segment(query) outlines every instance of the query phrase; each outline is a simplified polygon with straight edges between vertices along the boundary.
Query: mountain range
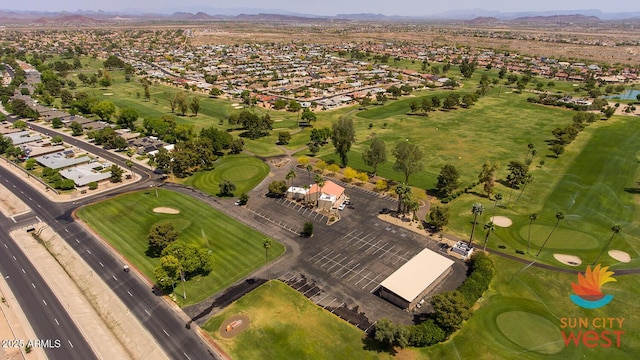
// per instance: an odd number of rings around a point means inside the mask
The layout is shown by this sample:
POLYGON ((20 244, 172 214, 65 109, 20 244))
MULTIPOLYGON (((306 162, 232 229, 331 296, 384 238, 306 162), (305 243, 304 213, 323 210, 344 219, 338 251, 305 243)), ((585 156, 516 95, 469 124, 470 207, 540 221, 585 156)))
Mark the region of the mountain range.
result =
POLYGON ((381 14, 360 13, 356 14, 339 14, 332 16, 322 16, 269 9, 241 8, 205 8, 200 7, 172 11, 168 9, 151 12, 140 9, 129 9, 118 12, 90 11, 80 10, 73 12, 47 12, 0 10, 0 24, 83 24, 117 22, 172 21, 203 21, 224 20, 251 21, 324 21, 328 20, 355 21, 386 21, 390 22, 413 21, 464 21, 477 24, 494 22, 523 23, 549 23, 553 22, 582 23, 592 23, 604 21, 612 21, 629 20, 640 21, 640 12, 630 13, 606 13, 599 10, 575 10, 532 12, 518 12, 504 13, 497 11, 474 9, 450 11, 428 16, 389 16, 381 14))

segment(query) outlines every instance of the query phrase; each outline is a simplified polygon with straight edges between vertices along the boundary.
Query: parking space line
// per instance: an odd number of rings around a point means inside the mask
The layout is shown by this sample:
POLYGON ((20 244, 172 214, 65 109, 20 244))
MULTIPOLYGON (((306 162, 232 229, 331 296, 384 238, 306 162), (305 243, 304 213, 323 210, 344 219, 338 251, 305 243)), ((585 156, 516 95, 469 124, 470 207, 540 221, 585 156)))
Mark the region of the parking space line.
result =
POLYGON ((376 279, 377 279, 379 275, 375 275, 377 276, 375 278, 370 280, 366 285, 361 288, 364 289, 369 286, 372 282, 376 281, 376 279))
POLYGON ((368 274, 359 279, 354 285, 358 285, 362 280, 368 279, 368 276, 373 272, 369 271, 368 274))
MULTIPOLYGON (((362 273, 362 271, 366 270, 366 268, 362 268, 359 272, 355 273, 355 270, 354 272, 355 274, 346 281, 349 282, 356 276, 357 276, 362 273)), ((352 269, 356 270, 354 269, 359 265, 361 264, 359 263, 352 269)))
MULTIPOLYGON (((343 265, 340 263, 348 258, 346 255, 343 259, 338 262, 336 262, 330 267, 325 270, 328 272, 334 267, 337 265, 338 265, 342 266, 343 265)), ((343 266, 343 267, 347 267, 345 266, 343 266)))

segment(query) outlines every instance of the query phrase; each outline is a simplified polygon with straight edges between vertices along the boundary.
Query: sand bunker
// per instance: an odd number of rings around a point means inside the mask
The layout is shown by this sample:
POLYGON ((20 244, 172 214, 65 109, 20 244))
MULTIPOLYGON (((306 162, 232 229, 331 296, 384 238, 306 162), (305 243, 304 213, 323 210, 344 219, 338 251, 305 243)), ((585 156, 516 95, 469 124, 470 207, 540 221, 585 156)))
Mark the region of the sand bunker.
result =
POLYGON ((248 328, 250 324, 249 318, 245 315, 235 315, 223 321, 219 329, 220 335, 225 338, 230 338, 234 337, 240 333, 248 328))
POLYGON ((153 210, 155 213, 172 214, 178 214, 181 212, 178 210, 173 208, 165 207, 158 207, 153 209, 153 210))
POLYGON ((554 254, 554 258, 560 262, 567 265, 572 266, 577 266, 581 265, 582 262, 580 258, 576 256, 572 255, 562 254, 554 254))
POLYGON ((512 225, 512 220, 506 217, 502 216, 492 216, 490 219, 496 226, 501 227, 508 227, 512 225))
POLYGON ((609 250, 608 253, 612 258, 620 262, 627 263, 631 261, 631 258, 629 254, 623 251, 617 250, 609 250))
POLYGON ((103 96, 110 96, 114 95, 114 93, 103 93, 103 96))

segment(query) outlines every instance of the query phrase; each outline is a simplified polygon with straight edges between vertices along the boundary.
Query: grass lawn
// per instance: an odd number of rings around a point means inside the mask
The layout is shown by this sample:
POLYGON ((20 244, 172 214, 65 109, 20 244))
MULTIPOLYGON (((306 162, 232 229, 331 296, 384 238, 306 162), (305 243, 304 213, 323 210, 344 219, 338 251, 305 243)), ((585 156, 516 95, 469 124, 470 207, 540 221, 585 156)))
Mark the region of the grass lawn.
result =
POLYGON ((233 359, 251 360, 266 359, 392 359, 390 355, 370 350, 364 350, 363 332, 354 326, 316 305, 299 293, 279 281, 271 281, 248 294, 210 319, 203 327, 233 359), (220 336, 218 330, 224 320, 236 314, 242 314, 250 318, 250 327, 234 338, 228 339, 220 336))
POLYGON ((208 171, 202 171, 179 181, 185 184, 192 186, 212 195, 219 194, 219 185, 224 179, 229 180, 237 186, 234 195, 238 196, 243 193, 247 193, 262 181, 266 177, 269 172, 269 166, 257 158, 249 155, 238 154, 221 157, 214 170, 208 171))
MULTIPOLYGON (((206 277, 195 277, 186 283, 187 301, 183 300, 181 296, 177 296, 177 302, 182 306, 195 303, 223 289, 252 271, 264 265, 265 261, 265 251, 262 244, 266 236, 232 219, 202 202, 182 194, 158 188, 158 198, 154 190, 132 192, 84 207, 78 211, 78 216, 114 247, 136 267, 150 279, 154 280, 154 268, 159 264, 159 259, 146 256, 147 242, 147 235, 154 225, 165 222, 172 222, 179 233, 178 241, 184 241, 210 249, 214 260, 214 270, 206 277), (152 211, 157 207, 168 207, 180 210, 179 214, 163 214, 152 211)), ((269 260, 275 259, 284 252, 284 246, 274 240, 269 253, 269 260)), ((176 293, 181 295, 182 289, 177 289, 176 293)))
MULTIPOLYGON (((559 160, 549 160, 549 164, 541 168, 533 167, 534 181, 526 190, 519 202, 509 206, 509 190, 499 187, 505 197, 502 202, 506 207, 498 207, 494 213, 512 218, 514 224, 509 228, 497 228, 490 238, 489 247, 504 245, 507 251, 515 255, 515 250, 526 250, 529 228, 529 213, 538 213, 538 218, 531 227, 531 247, 535 254, 556 223, 556 211, 565 211, 566 217, 560 223, 541 254, 541 260, 562 266, 553 257, 554 252, 580 256, 585 263, 591 263, 612 235, 610 228, 615 224, 621 224, 622 230, 611 243, 610 248, 625 251, 631 255, 632 260, 629 264, 619 263, 605 253, 598 262, 620 268, 640 266, 638 241, 640 237, 639 219, 640 211, 637 205, 639 201, 637 178, 640 174, 637 155, 640 151, 640 145, 636 140, 640 134, 640 124, 632 117, 615 117, 610 120, 586 129, 559 160)), ((471 228, 472 215, 470 210, 472 203, 478 201, 484 205, 485 211, 478 220, 481 225, 492 215, 495 203, 472 194, 465 194, 454 201, 450 206, 452 217, 448 229, 468 238, 471 228)), ((476 232, 476 240, 482 239, 484 231, 476 232)), ((518 194, 514 194, 511 203, 515 202, 518 194)))
POLYGON ((614 295, 614 300, 603 308, 591 310, 581 308, 571 302, 569 296, 572 292, 570 283, 577 281, 577 275, 551 272, 533 267, 523 269, 525 265, 493 256, 497 271, 492 287, 478 303, 476 312, 460 331, 448 341, 429 348, 404 350, 398 354, 397 358, 462 359, 474 358, 491 359, 546 359, 550 358, 569 359, 587 358, 596 359, 635 359, 640 351, 640 338, 636 335, 640 330, 640 323, 636 315, 640 308, 635 300, 640 293, 638 275, 613 276, 618 280, 603 286, 603 292, 614 295), (577 333, 580 329, 562 328, 561 318, 581 318, 612 317, 625 319, 621 330, 617 325, 600 330, 590 325, 582 331, 622 330, 621 345, 618 349, 614 341, 610 348, 599 347, 589 348, 580 343, 577 347, 571 343, 566 348, 561 331, 577 333))

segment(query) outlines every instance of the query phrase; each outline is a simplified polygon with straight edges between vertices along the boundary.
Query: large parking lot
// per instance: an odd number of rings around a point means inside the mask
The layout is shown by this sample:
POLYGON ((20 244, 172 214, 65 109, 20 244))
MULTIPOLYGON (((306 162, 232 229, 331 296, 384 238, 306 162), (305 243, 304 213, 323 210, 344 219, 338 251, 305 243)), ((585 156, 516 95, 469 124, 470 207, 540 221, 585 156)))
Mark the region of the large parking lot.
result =
MULTIPOLYGON (((383 316, 407 323, 413 319, 413 314, 398 308, 375 294, 381 282, 423 249, 428 248, 446 256, 439 243, 411 230, 390 224, 378 218, 378 213, 384 208, 394 209, 397 205, 395 200, 378 196, 374 193, 347 186, 346 192, 352 203, 339 213, 342 219, 331 225, 327 225, 328 216, 286 199, 263 198, 250 204, 249 208, 256 216, 287 229, 292 233, 301 229, 304 222, 309 221, 314 222, 314 236, 310 238, 295 237, 301 251, 295 260, 282 267, 274 266, 273 271, 274 276, 288 283, 320 306, 334 310, 341 307, 353 308, 355 313, 364 313, 372 323, 383 316)), ((465 277, 466 267, 457 259, 452 273, 439 289, 453 289, 458 287, 465 277)), ((294 185, 304 186, 304 181, 297 181, 294 185)), ((370 326, 366 322, 363 327, 370 326)))

